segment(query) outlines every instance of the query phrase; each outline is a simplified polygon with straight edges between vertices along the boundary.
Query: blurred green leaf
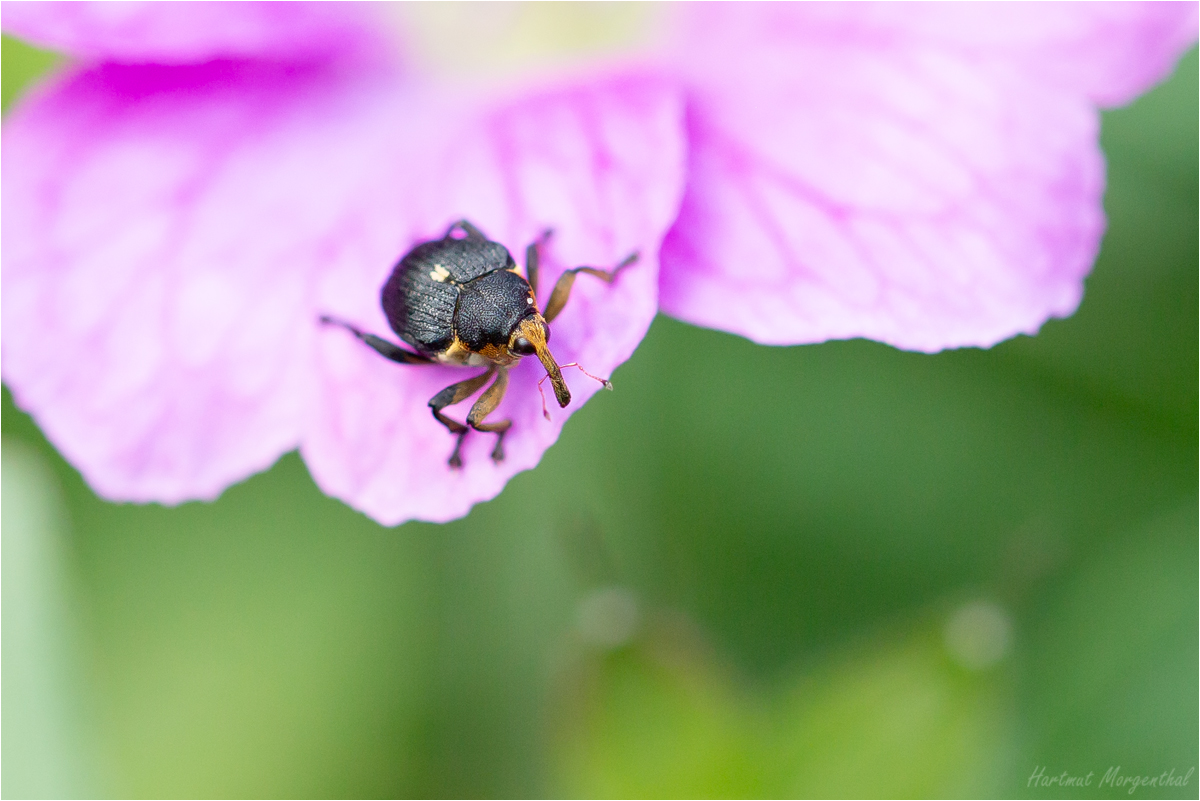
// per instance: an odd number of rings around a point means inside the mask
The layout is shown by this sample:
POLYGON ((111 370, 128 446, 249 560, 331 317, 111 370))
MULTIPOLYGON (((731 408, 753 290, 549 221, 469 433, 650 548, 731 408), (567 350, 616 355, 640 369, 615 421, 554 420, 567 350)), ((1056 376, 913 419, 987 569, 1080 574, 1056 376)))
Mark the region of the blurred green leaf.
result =
MULTIPOLYGON (((1195 503, 1188 503, 1131 529, 1117 545, 1089 554, 1081 568, 1047 596, 1033 622, 1027 662, 1025 714, 1034 734, 1029 762, 1047 766, 1047 773, 1102 774, 1112 766, 1121 766, 1127 775, 1156 775, 1173 768, 1178 776, 1195 766, 1200 743, 1197 732, 1197 709, 1200 704, 1196 683, 1200 597, 1196 580, 1198 519, 1195 503)), ((1137 796, 1156 798, 1195 797, 1195 782, 1180 788, 1138 788, 1137 796)), ((1091 787, 1070 797, 1128 797, 1128 789, 1091 787)), ((1045 794, 1031 787, 1026 793, 1034 798, 1045 794)))
POLYGON ((723 798, 761 795, 764 791, 763 734, 757 730, 762 721, 744 706, 729 683, 698 653, 669 630, 653 633, 632 647, 607 654, 583 656, 565 681, 571 686, 560 702, 553 742, 559 786, 550 793, 578 797, 650 798, 673 797, 723 798))
POLYGON ((15 99, 32 82, 48 72, 63 60, 58 54, 33 47, 18 39, 3 34, 0 38, 0 73, 4 77, 0 83, 0 109, 7 112, 15 99))
POLYGON ((1007 697, 993 676, 970 674, 952 664, 926 623, 897 638, 894 633, 824 655, 819 668, 789 678, 785 683, 748 693, 714 661, 707 649, 660 622, 631 647, 606 654, 584 654, 566 671, 552 742, 558 759, 559 791, 573 797, 920 797, 995 795, 1011 777, 1016 742, 1007 697))
POLYGON ((966 674, 947 660, 936 637, 917 634, 900 643, 876 645, 856 658, 825 665, 820 675, 801 683, 790 705, 783 764, 789 769, 779 797, 985 797, 1003 794, 1002 777, 1013 768, 1014 734, 1005 697, 990 680, 966 674))
POLYGON ((41 454, 20 442, 6 438, 3 445, 3 681, 4 771, 2 793, 5 798, 64 798, 97 796, 95 767, 81 679, 78 608, 74 596, 73 567, 59 489, 41 454))

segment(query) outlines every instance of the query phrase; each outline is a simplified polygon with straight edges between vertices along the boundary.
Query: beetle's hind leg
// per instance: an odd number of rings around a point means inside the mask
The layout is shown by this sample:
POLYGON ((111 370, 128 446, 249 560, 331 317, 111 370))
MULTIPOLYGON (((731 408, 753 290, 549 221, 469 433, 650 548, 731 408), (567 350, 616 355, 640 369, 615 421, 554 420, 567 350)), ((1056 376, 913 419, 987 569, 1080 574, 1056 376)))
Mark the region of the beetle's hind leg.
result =
POLYGON ((497 370, 496 380, 474 404, 467 418, 468 425, 478 431, 485 432, 492 432, 498 435, 491 457, 497 464, 505 459, 503 444, 504 437, 511 426, 511 420, 507 419, 491 423, 485 423, 484 420, 501 402, 506 392, 508 381, 507 369, 501 368, 497 370))
POLYGON ((563 272, 557 282, 546 305, 543 315, 544 319, 549 322, 556 318, 565 306, 569 298, 577 274, 582 272, 599 278, 609 284, 613 283, 621 271, 636 262, 639 257, 638 251, 634 251, 619 264, 611 270, 606 270, 586 266, 570 269, 563 272))
POLYGON ((453 434, 457 436, 455 447, 448 461, 450 468, 459 469, 462 465, 460 453, 463 441, 470 428, 444 415, 441 410, 451 405, 461 402, 475 393, 493 376, 494 370, 489 371, 446 387, 434 396, 428 403, 435 418, 453 434))
POLYGON ((459 230, 463 232, 467 238, 486 240, 487 238, 481 231, 468 220, 464 219, 460 219, 449 226, 444 238, 449 238, 454 230, 459 230))
POLYGON ((365 333, 350 323, 324 315, 319 318, 321 323, 328 325, 336 325, 344 328, 385 357, 398 363, 415 364, 429 364, 432 360, 425 356, 405 349, 376 335, 365 333))

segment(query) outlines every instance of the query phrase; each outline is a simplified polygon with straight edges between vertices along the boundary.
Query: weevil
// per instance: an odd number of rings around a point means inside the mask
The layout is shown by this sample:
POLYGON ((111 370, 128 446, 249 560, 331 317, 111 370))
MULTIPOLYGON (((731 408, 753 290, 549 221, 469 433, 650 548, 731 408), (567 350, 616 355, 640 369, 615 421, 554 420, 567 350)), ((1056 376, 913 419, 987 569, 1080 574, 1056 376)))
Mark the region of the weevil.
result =
POLYGON ((485 368, 484 372, 446 387, 428 401, 433 415, 456 439, 448 464, 452 469, 462 468, 461 449, 469 429, 498 435, 490 458, 498 463, 504 460, 503 442, 512 420, 485 422, 504 397, 508 384, 508 369, 524 356, 535 355, 546 370, 560 408, 570 404, 571 395, 549 346, 550 324, 566 306, 577 274, 586 273, 611 284, 622 270, 638 261, 636 250, 611 270, 585 266, 564 270, 541 312, 536 297, 541 246, 549 239, 549 230, 527 247, 524 276, 503 244, 490 240, 465 218, 452 224, 441 239, 419 243, 400 259, 381 290, 381 305, 390 327, 409 349, 362 330, 350 323, 323 315, 320 322, 342 327, 390 361, 411 365, 442 364, 485 368), (463 424, 445 415, 443 410, 474 395, 491 380, 495 379, 473 405, 463 424))

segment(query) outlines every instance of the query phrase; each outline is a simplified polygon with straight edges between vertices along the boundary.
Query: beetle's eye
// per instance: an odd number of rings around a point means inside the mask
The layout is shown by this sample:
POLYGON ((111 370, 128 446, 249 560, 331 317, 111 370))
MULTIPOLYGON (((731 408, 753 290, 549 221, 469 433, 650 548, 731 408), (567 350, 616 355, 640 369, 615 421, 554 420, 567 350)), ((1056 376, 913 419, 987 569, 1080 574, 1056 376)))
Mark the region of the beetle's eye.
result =
POLYGON ((534 346, 524 337, 518 337, 515 342, 513 348, 514 352, 523 356, 527 355, 531 355, 535 353, 534 346))

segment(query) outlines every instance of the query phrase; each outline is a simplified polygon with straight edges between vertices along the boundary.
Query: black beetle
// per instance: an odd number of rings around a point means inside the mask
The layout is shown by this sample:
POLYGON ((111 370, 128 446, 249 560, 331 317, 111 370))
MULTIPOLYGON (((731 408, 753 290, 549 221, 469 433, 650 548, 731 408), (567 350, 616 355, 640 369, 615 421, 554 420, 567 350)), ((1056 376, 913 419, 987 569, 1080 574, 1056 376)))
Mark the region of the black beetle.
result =
POLYGON ((323 315, 320 322, 344 327, 383 356, 403 364, 444 364, 487 367, 486 372, 444 388, 429 401, 434 417, 458 438, 448 463, 453 468, 461 467, 461 446, 469 429, 498 434, 491 458, 498 463, 504 459, 503 439, 512 421, 483 422, 502 400, 508 384, 507 369, 525 355, 536 355, 548 373, 560 408, 567 406, 572 398, 549 347, 550 323, 564 308, 578 273, 583 272, 612 283, 621 270, 638 260, 636 251, 611 270, 582 266, 564 271, 552 291, 544 312, 539 311, 536 296, 540 247, 550 235, 549 231, 526 249, 526 274, 522 277, 509 251, 501 244, 491 241, 466 219, 453 223, 442 238, 418 244, 399 261, 381 290, 381 304, 391 329, 414 350, 409 350, 340 320, 323 315), (469 398, 495 376, 495 381, 472 406, 464 425, 443 415, 442 409, 469 398))

